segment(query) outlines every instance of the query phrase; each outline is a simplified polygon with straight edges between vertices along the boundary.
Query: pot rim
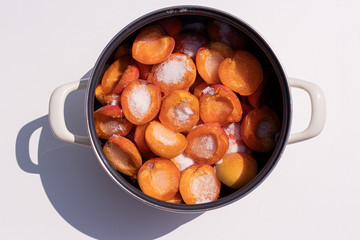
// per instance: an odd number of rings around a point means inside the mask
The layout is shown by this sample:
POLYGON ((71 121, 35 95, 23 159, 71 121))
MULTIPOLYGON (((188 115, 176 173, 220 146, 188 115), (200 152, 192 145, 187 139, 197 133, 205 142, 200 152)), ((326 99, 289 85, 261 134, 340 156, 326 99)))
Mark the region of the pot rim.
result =
POLYGON ((144 15, 133 21, 117 33, 110 41, 104 49, 97 60, 92 71, 86 93, 85 104, 85 111, 87 123, 87 127, 92 147, 102 167, 115 183, 132 196, 138 200, 146 204, 156 208, 172 212, 191 213, 197 213, 215 209, 225 206, 238 200, 244 197, 261 184, 272 171, 279 160, 284 150, 290 132, 292 109, 290 89, 285 72, 279 60, 264 38, 252 27, 241 19, 230 14, 216 9, 202 6, 184 5, 159 9, 144 15), (154 21, 171 16, 178 16, 181 15, 199 15, 221 20, 239 29, 252 39, 265 54, 273 66, 278 78, 282 94, 283 110, 282 127, 277 144, 267 163, 252 181, 242 188, 233 193, 221 198, 216 201, 208 203, 192 205, 170 203, 152 198, 133 186, 119 173, 111 167, 102 150, 101 144, 96 134, 93 116, 94 111, 95 89, 99 81, 106 64, 116 48, 121 42, 138 29, 154 21))

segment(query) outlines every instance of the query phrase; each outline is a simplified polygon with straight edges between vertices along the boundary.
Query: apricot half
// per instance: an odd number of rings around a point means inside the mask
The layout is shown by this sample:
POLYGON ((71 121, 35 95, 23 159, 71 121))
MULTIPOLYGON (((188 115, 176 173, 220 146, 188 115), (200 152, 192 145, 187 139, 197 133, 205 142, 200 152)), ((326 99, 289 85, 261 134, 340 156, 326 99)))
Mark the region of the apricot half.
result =
POLYGON ((136 177, 138 170, 141 166, 142 160, 141 156, 135 145, 128 139, 124 137, 114 135, 106 142, 103 148, 103 151, 109 162, 113 167, 115 169, 120 172, 124 174, 132 177, 136 177))
POLYGON ((155 118, 158 113, 160 109, 161 101, 161 93, 159 88, 155 85, 145 81, 141 80, 134 80, 127 85, 123 91, 121 97, 121 104, 124 114, 128 120, 132 123, 136 125, 140 125, 150 121, 155 118))
POLYGON ((194 164, 183 171, 181 175, 179 188, 181 196, 186 204, 200 204, 205 203, 212 202, 218 199, 221 187, 221 183, 216 176, 214 169, 212 166, 205 164, 194 164))
POLYGON ((186 138, 188 143, 185 152, 190 158, 199 163, 213 164, 219 161, 224 156, 228 149, 229 145, 229 141, 227 136, 225 132, 218 123, 206 123, 197 127, 190 131, 186 138))
POLYGON ((241 95, 246 96, 250 95, 255 92, 263 80, 263 70, 261 65, 257 58, 250 53, 242 50, 234 51, 234 56, 226 59, 219 65, 218 72, 220 80, 223 84, 241 95))
POLYGON ((219 84, 218 85, 210 86, 204 89, 200 98, 200 116, 203 122, 207 123, 210 122, 217 122, 221 125, 225 125, 231 122, 237 122, 241 120, 242 114, 242 109, 240 101, 234 92, 229 88, 223 85, 219 84))
POLYGON ((159 86, 161 91, 165 93, 168 93, 175 90, 186 90, 194 83, 196 76, 196 67, 193 61, 187 55, 178 53, 174 53, 169 56, 166 60, 158 64, 154 65, 149 75, 147 80, 159 86))
POLYGON ((220 79, 218 73, 218 68, 221 63, 224 59, 232 56, 232 49, 224 43, 220 42, 212 42, 207 45, 203 47, 199 48, 199 49, 196 55, 196 64, 197 70, 199 74, 203 79, 206 82, 210 85, 216 84, 220 84, 220 79))
POLYGON ((152 121, 146 129, 145 134, 145 139, 148 146, 151 150, 154 153, 158 156, 169 159, 173 158, 177 156, 183 152, 186 147, 187 143, 185 136, 180 133, 175 132, 165 127, 164 125, 157 121, 152 121))
POLYGON ((181 32, 182 28, 183 25, 181 20, 177 17, 169 17, 159 20, 159 23, 170 36, 174 37, 178 35, 181 32))
POLYGON ((215 165, 216 175, 221 182, 227 186, 236 189, 238 189, 244 186, 257 176, 257 163, 255 159, 248 154, 244 153, 231 153, 224 156, 221 162, 215 165))
POLYGON ((140 153, 145 154, 147 154, 151 152, 151 151, 147 145, 145 138, 145 131, 149 124, 149 122, 141 125, 137 125, 135 128, 134 135, 134 141, 140 153))
POLYGON ((241 125, 241 136, 246 145, 252 149, 258 152, 267 152, 271 150, 275 147, 277 139, 276 138, 280 131, 281 125, 280 121, 276 113, 272 110, 268 108, 257 108, 259 109, 254 109, 247 114, 244 118, 241 125))
POLYGON ((203 46, 209 42, 208 38, 204 35, 196 32, 185 32, 187 33, 182 33, 175 38, 175 44, 174 53, 181 53, 185 54, 190 57, 193 61, 195 61, 195 57, 197 52, 199 48, 203 46))
POLYGON ((199 102, 197 98, 193 95, 187 91, 183 90, 176 90, 166 95, 163 100, 162 105, 160 110, 159 119, 163 125, 172 130, 176 132, 180 132, 187 131, 194 127, 199 120, 199 102))
POLYGON ((160 25, 152 25, 145 28, 138 34, 133 43, 132 50, 132 55, 134 59, 141 63, 150 65, 159 63, 165 60, 171 54, 173 50, 175 45, 175 41, 173 37, 167 35, 164 30, 160 25))
POLYGON ((142 165, 138 172, 137 179, 141 190, 146 194, 152 197, 163 201, 167 201, 173 199, 179 190, 180 173, 178 169, 173 162, 167 159, 158 158, 154 158, 147 161, 142 165))
POLYGON ((118 94, 105 94, 103 90, 102 89, 101 85, 98 85, 95 90, 95 96, 97 100, 98 100, 100 104, 105 105, 120 105, 120 95, 118 94))
POLYGON ((98 137, 104 139, 108 139, 115 134, 120 136, 124 136, 128 135, 131 130, 133 125, 123 117, 122 111, 120 107, 116 105, 107 105, 97 109, 94 113, 94 117, 95 129, 98 137))

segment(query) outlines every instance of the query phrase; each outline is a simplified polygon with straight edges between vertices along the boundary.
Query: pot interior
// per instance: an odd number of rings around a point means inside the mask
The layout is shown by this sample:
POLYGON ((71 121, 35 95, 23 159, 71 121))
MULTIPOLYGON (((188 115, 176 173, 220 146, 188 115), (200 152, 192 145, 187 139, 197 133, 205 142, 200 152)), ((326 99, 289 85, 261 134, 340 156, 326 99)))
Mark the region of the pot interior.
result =
POLYGON ((291 105, 289 88, 284 71, 279 61, 269 46, 265 41, 256 31, 243 21, 219 10, 204 7, 192 6, 181 6, 163 9, 150 13, 132 22, 118 33, 108 44, 100 56, 93 70, 88 89, 87 100, 87 111, 88 128, 90 136, 95 152, 104 168, 110 176, 118 185, 137 199, 147 204, 166 210, 177 212, 199 212, 224 206, 241 198, 250 192, 265 179, 275 166, 281 155, 286 143, 289 133, 291 117, 291 105), (254 152, 254 156, 258 164, 258 176, 245 186, 237 190, 222 185, 219 199, 215 202, 193 205, 177 204, 169 203, 152 198, 141 192, 137 182, 132 180, 127 176, 113 169, 107 160, 102 150, 102 148, 106 141, 97 137, 95 130, 93 115, 94 111, 102 106, 96 99, 94 95, 95 89, 100 83, 103 75, 106 70, 114 60, 114 54, 119 46, 128 43, 131 45, 138 33, 145 27, 156 22, 161 19, 165 19, 172 16, 176 16, 180 18, 184 25, 190 23, 204 23, 205 27, 209 21, 216 19, 227 23, 234 27, 243 33, 248 45, 245 50, 251 52, 260 62, 269 81, 265 90, 265 94, 266 104, 278 114, 282 125, 280 133, 278 137, 276 146, 272 151, 265 153, 254 152))

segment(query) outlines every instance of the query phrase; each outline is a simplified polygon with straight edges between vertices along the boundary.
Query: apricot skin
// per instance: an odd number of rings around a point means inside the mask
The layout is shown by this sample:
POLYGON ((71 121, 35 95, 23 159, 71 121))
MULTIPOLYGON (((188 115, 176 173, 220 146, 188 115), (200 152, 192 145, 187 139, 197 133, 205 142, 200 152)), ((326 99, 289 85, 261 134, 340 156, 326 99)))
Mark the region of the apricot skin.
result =
POLYGON ((227 186, 236 189, 238 189, 244 186, 257 176, 257 163, 255 159, 248 154, 244 153, 231 153, 224 156, 221 162, 215 166, 217 176, 219 180, 227 186))
POLYGON ((178 169, 173 162, 167 159, 158 158, 154 158, 147 161, 142 165, 138 172, 137 179, 140 187, 143 192, 148 195, 154 198, 164 201, 168 201, 173 199, 179 190, 180 173, 178 169))

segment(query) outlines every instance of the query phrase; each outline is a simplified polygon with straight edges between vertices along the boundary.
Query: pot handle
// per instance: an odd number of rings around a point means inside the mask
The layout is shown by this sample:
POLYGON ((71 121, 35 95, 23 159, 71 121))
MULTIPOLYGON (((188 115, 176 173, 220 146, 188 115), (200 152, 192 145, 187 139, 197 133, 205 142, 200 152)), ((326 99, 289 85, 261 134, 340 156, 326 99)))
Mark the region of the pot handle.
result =
POLYGON ((66 142, 80 145, 89 147, 91 146, 89 136, 79 136, 72 133, 68 130, 65 123, 64 108, 66 98, 71 92, 81 90, 86 88, 89 80, 88 78, 83 78, 83 79, 65 84, 58 87, 54 90, 50 98, 49 107, 49 121, 50 127, 54 135, 61 140, 66 142))
POLYGON ((323 92, 319 86, 310 82, 294 78, 288 78, 291 87, 298 88, 304 90, 309 94, 311 102, 311 118, 308 127, 304 131, 290 134, 289 139, 287 143, 290 144, 306 140, 314 137, 318 135, 323 130, 325 122, 326 116, 326 106, 325 97, 323 92))

